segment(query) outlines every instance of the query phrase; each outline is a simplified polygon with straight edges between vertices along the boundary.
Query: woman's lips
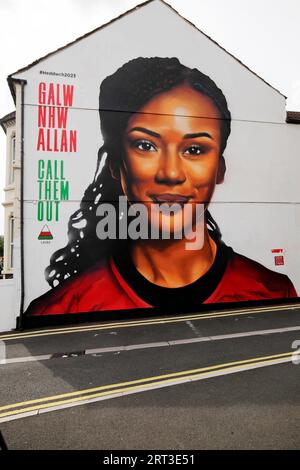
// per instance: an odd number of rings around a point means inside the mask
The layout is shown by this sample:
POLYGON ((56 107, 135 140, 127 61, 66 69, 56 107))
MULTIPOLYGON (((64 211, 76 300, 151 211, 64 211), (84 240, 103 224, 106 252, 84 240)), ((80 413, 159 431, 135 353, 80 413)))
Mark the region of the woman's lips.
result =
POLYGON ((191 196, 189 195, 187 196, 179 194, 164 193, 162 194, 151 194, 150 196, 153 201, 157 203, 164 203, 173 204, 177 203, 180 204, 184 204, 188 202, 190 200, 191 196))

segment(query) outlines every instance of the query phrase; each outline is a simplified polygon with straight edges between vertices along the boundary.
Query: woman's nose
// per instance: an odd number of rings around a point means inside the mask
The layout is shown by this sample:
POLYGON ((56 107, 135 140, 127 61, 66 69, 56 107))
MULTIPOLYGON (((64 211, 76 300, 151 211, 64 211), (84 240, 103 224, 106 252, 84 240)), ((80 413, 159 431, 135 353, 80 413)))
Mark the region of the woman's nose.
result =
POLYGON ((159 166, 156 176, 156 182, 162 184, 171 185, 182 184, 186 179, 184 171, 183 171, 181 159, 177 152, 173 151, 168 151, 163 154, 160 159, 159 166))

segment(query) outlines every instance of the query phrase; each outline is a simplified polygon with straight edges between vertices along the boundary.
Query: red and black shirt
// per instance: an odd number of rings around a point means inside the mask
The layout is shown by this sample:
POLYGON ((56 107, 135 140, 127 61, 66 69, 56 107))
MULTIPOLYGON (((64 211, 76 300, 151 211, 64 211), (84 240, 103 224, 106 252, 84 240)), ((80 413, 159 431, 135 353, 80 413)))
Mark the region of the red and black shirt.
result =
POLYGON ((177 288, 168 288, 155 285, 142 276, 133 264, 128 247, 109 259, 97 263, 89 269, 75 277, 67 280, 61 285, 52 289, 31 303, 26 314, 31 315, 72 314, 76 313, 132 309, 139 308, 167 308, 184 309, 197 310, 201 304, 208 304, 242 302, 256 300, 295 298, 297 294, 291 281, 287 276, 268 269, 255 261, 236 253, 222 242, 218 242, 215 261, 208 271, 194 282, 186 286, 177 288))

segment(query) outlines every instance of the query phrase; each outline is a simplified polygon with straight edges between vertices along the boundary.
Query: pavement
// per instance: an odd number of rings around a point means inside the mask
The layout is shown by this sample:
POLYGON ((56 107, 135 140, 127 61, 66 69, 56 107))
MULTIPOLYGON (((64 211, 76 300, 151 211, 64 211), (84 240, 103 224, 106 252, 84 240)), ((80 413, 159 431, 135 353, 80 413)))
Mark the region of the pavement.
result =
POLYGON ((118 449, 122 450, 157 449, 298 449, 300 445, 299 407, 300 403, 300 365, 295 364, 295 341, 300 341, 300 307, 289 305, 182 316, 80 325, 64 328, 52 328, 0 335, 0 360, 1 378, 0 401, 0 429, 9 449, 118 449))

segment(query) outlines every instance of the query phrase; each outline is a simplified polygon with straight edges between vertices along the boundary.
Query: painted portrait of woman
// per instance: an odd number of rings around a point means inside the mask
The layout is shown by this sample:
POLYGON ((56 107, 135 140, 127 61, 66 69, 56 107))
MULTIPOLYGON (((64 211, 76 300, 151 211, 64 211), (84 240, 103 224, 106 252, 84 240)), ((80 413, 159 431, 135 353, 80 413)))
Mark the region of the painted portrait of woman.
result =
MULTIPOLYGON (((79 208, 70 218, 68 228, 68 245, 53 254, 44 275, 52 289, 31 303, 26 313, 30 315, 42 315, 152 308, 197 311, 202 304, 214 304, 298 297, 293 285, 287 276, 270 270, 255 261, 237 253, 222 240, 221 231, 208 210, 216 185, 223 183, 226 167, 224 154, 231 129, 231 116, 225 96, 212 79, 200 71, 183 66, 177 58, 139 58, 127 62, 100 84, 99 109, 103 146, 99 149, 95 178, 85 191, 79 208), (189 224, 194 227, 197 203, 204 206, 203 243, 197 249, 187 250, 185 237, 134 239, 98 239, 97 230, 100 204, 109 203, 117 204, 120 196, 126 197, 127 204, 143 203, 149 213, 152 206, 178 204, 180 209, 172 214, 161 212, 157 222, 159 233, 165 218, 172 219, 171 227, 176 231, 176 222, 187 204, 191 207, 189 224)), ((149 225, 154 222, 149 216, 149 225)))

